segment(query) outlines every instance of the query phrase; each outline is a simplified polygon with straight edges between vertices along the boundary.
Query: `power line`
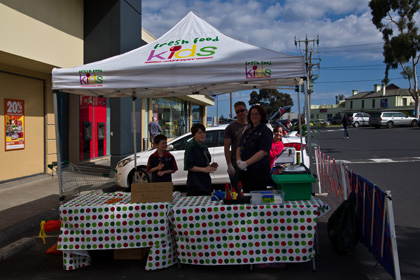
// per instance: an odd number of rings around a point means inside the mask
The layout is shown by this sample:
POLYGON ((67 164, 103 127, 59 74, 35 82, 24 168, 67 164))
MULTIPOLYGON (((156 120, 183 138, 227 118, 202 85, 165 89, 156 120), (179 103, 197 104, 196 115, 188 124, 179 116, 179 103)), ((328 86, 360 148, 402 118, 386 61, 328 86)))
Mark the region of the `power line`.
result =
POLYGON ((368 44, 364 44, 348 45, 342 46, 328 47, 324 47, 318 48, 322 50, 325 49, 334 49, 341 48, 356 47, 363 46, 378 45, 380 45, 378 44, 383 45, 383 43, 366 43, 368 44))

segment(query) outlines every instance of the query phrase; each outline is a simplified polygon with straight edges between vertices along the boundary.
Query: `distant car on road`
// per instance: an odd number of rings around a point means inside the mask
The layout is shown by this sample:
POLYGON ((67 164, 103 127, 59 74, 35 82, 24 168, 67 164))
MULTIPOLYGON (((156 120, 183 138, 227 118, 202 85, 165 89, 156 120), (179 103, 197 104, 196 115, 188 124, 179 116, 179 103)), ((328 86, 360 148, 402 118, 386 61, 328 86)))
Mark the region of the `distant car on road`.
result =
POLYGON ((316 126, 329 126, 330 124, 330 122, 324 119, 320 119, 313 121, 313 125, 316 126))
POLYGON ((331 121, 332 124, 334 125, 341 124, 342 120, 344 116, 344 113, 338 113, 334 115, 331 121))
POLYGON ((365 126, 369 126, 369 121, 370 115, 367 113, 361 112, 357 112, 355 113, 348 113, 348 116, 350 120, 353 127, 365 126))
POLYGON ((392 128, 395 126, 411 126, 413 127, 418 125, 418 121, 415 117, 411 117, 401 112, 396 112, 390 111, 388 112, 376 112, 372 113, 369 119, 369 125, 376 127, 374 128, 379 128, 382 126, 384 126, 388 128, 392 128))

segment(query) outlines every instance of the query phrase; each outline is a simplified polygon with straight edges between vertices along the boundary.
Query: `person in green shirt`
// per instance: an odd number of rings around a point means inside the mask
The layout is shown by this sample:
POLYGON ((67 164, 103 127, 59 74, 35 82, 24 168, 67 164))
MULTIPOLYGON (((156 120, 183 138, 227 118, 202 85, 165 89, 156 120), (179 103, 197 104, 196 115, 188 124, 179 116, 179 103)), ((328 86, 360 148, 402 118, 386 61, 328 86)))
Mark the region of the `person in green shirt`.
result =
POLYGON ((218 166, 215 162, 211 163, 211 156, 208 149, 204 144, 206 137, 206 131, 203 124, 194 124, 191 128, 191 132, 193 137, 192 141, 188 145, 185 150, 184 163, 184 170, 188 170, 187 183, 187 196, 211 196, 212 189, 210 173, 215 172, 218 166))

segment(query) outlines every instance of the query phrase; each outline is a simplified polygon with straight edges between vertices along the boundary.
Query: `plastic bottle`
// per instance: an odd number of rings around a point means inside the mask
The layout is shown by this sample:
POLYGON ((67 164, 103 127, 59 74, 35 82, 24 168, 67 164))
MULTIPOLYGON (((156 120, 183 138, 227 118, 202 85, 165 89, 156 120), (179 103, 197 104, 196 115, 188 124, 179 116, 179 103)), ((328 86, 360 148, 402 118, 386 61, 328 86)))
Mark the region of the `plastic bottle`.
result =
POLYGON ((244 198, 244 194, 242 184, 239 180, 238 187, 238 189, 240 189, 241 196, 242 200, 244 198))
POLYGON ((225 199, 227 200, 231 200, 232 198, 231 196, 229 183, 226 183, 225 188, 225 199))
POLYGON ((232 187, 232 199, 235 200, 237 199, 237 195, 236 191, 234 187, 232 187))

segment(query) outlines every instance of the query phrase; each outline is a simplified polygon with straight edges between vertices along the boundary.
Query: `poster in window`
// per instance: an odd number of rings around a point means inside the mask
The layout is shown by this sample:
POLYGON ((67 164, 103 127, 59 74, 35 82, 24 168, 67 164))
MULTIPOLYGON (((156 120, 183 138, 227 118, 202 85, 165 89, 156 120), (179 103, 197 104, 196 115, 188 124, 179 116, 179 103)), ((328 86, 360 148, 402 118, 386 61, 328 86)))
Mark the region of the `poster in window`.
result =
POLYGON ((25 149, 25 138, 24 134, 25 130, 24 113, 24 100, 4 99, 5 113, 5 150, 8 151, 12 150, 25 149))

